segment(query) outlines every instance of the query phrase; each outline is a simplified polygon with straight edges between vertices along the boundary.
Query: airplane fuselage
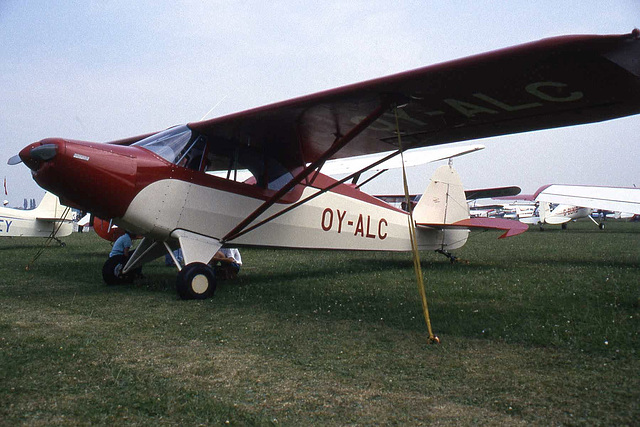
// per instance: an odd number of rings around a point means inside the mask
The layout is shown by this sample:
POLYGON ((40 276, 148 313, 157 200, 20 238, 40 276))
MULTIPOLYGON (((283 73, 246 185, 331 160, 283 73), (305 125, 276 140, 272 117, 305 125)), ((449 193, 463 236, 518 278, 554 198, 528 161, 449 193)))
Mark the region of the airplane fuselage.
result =
MULTIPOLYGON (((23 160, 33 171, 33 176, 40 186, 57 194, 65 204, 93 212, 101 218, 112 219, 119 226, 157 241, 174 241, 185 233, 235 245, 327 249, 394 251, 410 251, 411 245, 408 230, 408 214, 374 197, 346 185, 341 184, 254 229, 230 238, 229 232, 275 195, 276 190, 264 186, 222 178, 175 164, 142 147, 86 143, 59 139, 47 139, 27 147, 20 153, 23 160), (45 147, 56 155, 43 161, 29 154, 45 147)), ((312 180, 297 185, 255 219, 249 227, 334 184, 335 180, 318 173, 312 180)), ((455 249, 465 244, 468 230, 419 229, 417 237, 419 249, 455 249)))
MULTIPOLYGON (((408 232, 408 213, 392 207, 357 190, 342 185, 345 194, 329 191, 250 231, 233 240, 233 244, 315 249, 367 250, 389 251, 410 251, 411 247, 408 232)), ((152 183, 140 191, 133 200, 125 213, 117 222, 144 235, 151 235, 160 240, 167 239, 174 230, 181 229, 220 240, 232 229, 261 205, 262 200, 245 195, 216 188, 173 179, 164 179, 152 183), (172 201, 168 206, 166 200, 172 201)), ((418 240, 421 249, 439 249, 443 243, 444 235, 441 231, 420 230, 418 240)), ((276 204, 257 218, 256 223, 287 208, 290 204, 276 204)), ((305 198, 322 191, 316 187, 304 186, 299 197, 305 198)), ((455 240, 459 241, 461 232, 466 237, 466 231, 447 230, 447 234, 459 236, 455 240)))
POLYGON ((567 205, 558 205, 541 219, 544 224, 562 224, 577 220, 577 219, 589 217, 593 213, 593 209, 567 205))

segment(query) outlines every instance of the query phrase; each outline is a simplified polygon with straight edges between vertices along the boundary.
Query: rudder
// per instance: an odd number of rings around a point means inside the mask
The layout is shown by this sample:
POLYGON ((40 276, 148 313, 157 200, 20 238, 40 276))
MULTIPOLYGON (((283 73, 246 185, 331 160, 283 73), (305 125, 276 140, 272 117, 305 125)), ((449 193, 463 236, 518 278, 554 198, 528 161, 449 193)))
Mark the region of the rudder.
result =
POLYGON ((469 218, 469 211, 463 186, 460 177, 450 164, 439 167, 433 175, 427 188, 413 211, 413 218, 416 224, 429 224, 433 226, 417 228, 418 245, 420 249, 427 249, 452 250, 462 247, 468 238, 469 230, 465 228, 447 228, 446 225, 455 223, 469 218))
POLYGON ((443 165, 435 171, 427 188, 414 209, 413 216, 416 223, 440 224, 452 224, 458 221, 469 218, 469 211, 463 186, 460 177, 451 165, 443 165))

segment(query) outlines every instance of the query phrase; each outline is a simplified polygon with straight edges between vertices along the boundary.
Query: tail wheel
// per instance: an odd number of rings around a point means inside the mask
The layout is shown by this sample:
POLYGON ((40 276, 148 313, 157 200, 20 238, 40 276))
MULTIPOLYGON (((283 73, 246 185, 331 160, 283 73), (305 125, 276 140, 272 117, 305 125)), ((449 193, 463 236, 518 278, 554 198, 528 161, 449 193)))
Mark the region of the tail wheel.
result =
POLYGON ((178 273, 176 284, 177 293, 181 299, 205 299, 214 295, 216 287, 216 281, 213 269, 205 263, 194 262, 187 265, 178 273))
POLYGON ((102 270, 102 275, 104 282, 108 285, 115 285, 124 282, 124 278, 122 274, 122 270, 126 262, 126 257, 122 255, 117 255, 109 258, 104 264, 102 270))

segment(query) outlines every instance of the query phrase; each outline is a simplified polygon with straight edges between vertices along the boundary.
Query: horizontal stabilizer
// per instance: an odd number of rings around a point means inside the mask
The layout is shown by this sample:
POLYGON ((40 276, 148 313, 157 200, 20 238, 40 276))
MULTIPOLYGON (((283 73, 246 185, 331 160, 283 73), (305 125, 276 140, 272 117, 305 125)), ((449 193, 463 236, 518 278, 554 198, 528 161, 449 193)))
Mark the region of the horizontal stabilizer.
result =
POLYGON ((58 218, 52 217, 48 218, 42 217, 37 217, 35 218, 37 221, 52 222, 72 222, 72 221, 71 217, 67 217, 63 218, 59 217, 58 218))
POLYGON ((521 234, 528 230, 528 226, 519 221, 497 218, 467 218, 451 224, 437 224, 417 223, 416 226, 443 229, 490 229, 505 230, 505 233, 498 238, 510 237, 521 234))

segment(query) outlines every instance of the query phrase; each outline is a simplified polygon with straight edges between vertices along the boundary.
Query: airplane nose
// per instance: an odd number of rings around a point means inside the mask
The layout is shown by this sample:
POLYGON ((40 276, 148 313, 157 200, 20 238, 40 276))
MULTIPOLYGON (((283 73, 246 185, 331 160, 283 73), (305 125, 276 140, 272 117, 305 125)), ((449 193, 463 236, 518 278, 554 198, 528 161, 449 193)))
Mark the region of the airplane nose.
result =
MULTIPOLYGON (((47 142, 36 145, 30 145, 21 150, 18 156, 25 164, 28 167, 33 171, 38 171, 44 163, 48 162, 54 159, 60 150, 60 148, 58 144, 51 142, 47 142)), ((20 161, 14 157, 9 160, 9 164, 16 164, 20 161)))

